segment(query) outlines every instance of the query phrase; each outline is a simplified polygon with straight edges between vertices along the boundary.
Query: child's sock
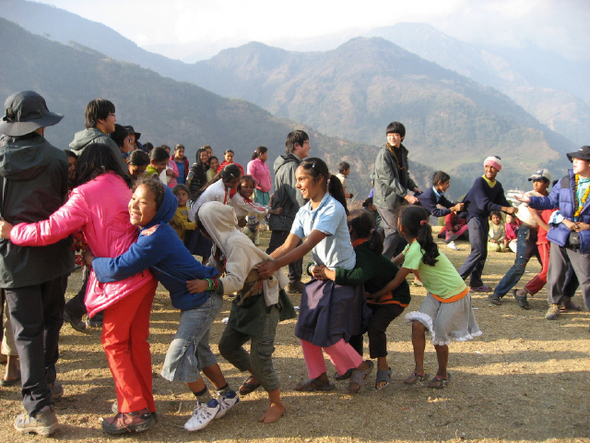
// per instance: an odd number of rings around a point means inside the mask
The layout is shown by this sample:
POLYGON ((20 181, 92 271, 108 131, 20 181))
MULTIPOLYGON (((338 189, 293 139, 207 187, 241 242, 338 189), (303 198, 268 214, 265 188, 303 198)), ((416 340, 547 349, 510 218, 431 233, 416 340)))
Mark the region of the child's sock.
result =
POLYGON ((226 385, 222 388, 217 390, 216 392, 221 395, 226 394, 233 391, 232 390, 229 386, 230 385, 226 383, 226 385))
POLYGON ((198 392, 193 392, 193 393, 199 402, 205 404, 212 400, 212 397, 208 389, 205 387, 202 391, 198 392))

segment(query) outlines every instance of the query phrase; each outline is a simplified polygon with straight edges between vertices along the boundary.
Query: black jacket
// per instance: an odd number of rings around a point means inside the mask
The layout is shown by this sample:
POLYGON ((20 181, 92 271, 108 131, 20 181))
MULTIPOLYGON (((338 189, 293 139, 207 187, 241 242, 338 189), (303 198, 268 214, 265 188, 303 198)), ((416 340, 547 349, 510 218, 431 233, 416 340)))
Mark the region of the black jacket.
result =
MULTIPOLYGON (((31 223, 46 219, 64 203, 67 197, 68 186, 68 164, 67 155, 62 151, 54 147, 41 136, 36 133, 23 137, 15 138, 4 136, 0 139, 0 174, 3 192, 0 210, 2 218, 12 224, 31 223)), ((21 247, 13 244, 8 240, 0 239, 0 288, 16 288, 40 284, 68 274, 74 269, 73 253, 70 249, 71 237, 52 245, 41 247, 21 247)))

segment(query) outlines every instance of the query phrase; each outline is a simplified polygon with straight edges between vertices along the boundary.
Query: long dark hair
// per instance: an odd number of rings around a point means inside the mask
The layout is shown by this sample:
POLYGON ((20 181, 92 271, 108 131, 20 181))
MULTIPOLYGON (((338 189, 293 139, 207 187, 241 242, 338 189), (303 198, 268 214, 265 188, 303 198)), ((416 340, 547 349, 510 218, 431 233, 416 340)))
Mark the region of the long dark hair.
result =
POLYGON ((383 250, 383 238, 375 228, 375 225, 373 217, 368 211, 361 209, 354 209, 348 214, 347 221, 357 239, 366 238, 368 249, 376 255, 381 255, 383 250))
POLYGON ((268 150, 267 148, 263 146, 259 146, 253 153, 252 157, 250 158, 253 160, 260 157, 260 155, 261 155, 267 152, 268 150))
POLYGON ((107 172, 112 172, 122 177, 131 189, 132 184, 132 180, 127 171, 123 170, 119 160, 115 155, 111 147, 103 143, 91 143, 85 147, 83 153, 80 155, 76 164, 76 176, 75 183, 77 187, 107 172))
POLYGON ((220 180, 224 181, 224 185, 232 179, 237 177, 241 177, 241 172, 238 166, 234 163, 230 163, 225 165, 223 169, 218 173, 208 182, 202 187, 199 193, 195 198, 198 198, 207 188, 215 183, 220 180))
POLYGON ((304 160, 300 163, 299 167, 303 168, 308 173, 315 179, 319 178, 319 176, 323 176, 327 184, 327 190, 330 194, 333 197, 342 204, 348 215, 348 212, 344 190, 340 181, 336 178, 332 179, 331 175, 325 162, 321 159, 312 157, 304 160))
POLYGON ((197 150, 196 157, 196 164, 205 171, 208 167, 208 165, 207 164, 202 162, 200 158, 200 153, 208 151, 204 148, 200 148, 197 150))
POLYGON ((439 255, 439 250, 432 236, 432 227, 428 222, 429 218, 429 214, 424 208, 417 206, 407 206, 401 210, 400 218, 400 222, 407 234, 413 238, 416 238, 421 248, 424 252, 422 259, 423 263, 433 266, 437 263, 437 258, 439 255))

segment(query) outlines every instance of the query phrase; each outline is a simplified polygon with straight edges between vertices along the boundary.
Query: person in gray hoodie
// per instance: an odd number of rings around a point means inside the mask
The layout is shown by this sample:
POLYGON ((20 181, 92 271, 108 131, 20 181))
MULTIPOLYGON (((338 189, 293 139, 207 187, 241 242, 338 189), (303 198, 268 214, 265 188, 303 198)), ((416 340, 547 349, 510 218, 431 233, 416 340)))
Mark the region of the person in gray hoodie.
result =
MULTIPOLYGON (((286 155, 278 157, 274 163, 275 183, 275 192, 272 199, 272 209, 284 208, 280 215, 271 215, 269 219, 269 227, 272 232, 269 245, 265 253, 270 254, 285 242, 299 208, 306 203, 296 186, 295 172, 302 160, 309 155, 310 147, 308 134, 300 130, 296 130, 288 134, 286 141, 286 155)), ((289 264, 289 284, 287 288, 288 292, 301 293, 303 288, 302 278, 302 259, 289 264)))
POLYGON ((87 146, 92 143, 103 143, 111 147, 117 158, 119 159, 124 170, 128 169, 117 143, 109 136, 115 131, 116 116, 115 115, 115 107, 113 103, 106 99, 98 98, 88 103, 85 112, 85 129, 76 133, 73 141, 68 145, 76 154, 79 157, 87 146))
MULTIPOLYGON (((50 435, 60 427, 53 406, 54 399, 63 395, 63 389, 56 379, 55 365, 58 359, 58 343, 60 330, 63 323, 62 314, 65 302, 64 296, 68 277, 74 268, 74 258, 71 249, 71 238, 66 238, 54 244, 36 248, 16 246, 6 239, 0 239, 0 286, 5 292, 7 303, 20 361, 23 403, 26 413, 17 416, 14 426, 20 433, 36 433, 42 435, 50 435)), ((37 222, 46 219, 65 202, 68 190, 68 161, 66 153, 52 146, 44 137, 44 128, 56 124, 64 117, 49 111, 44 98, 34 91, 22 91, 7 98, 5 104, 5 114, 0 124, 0 184, 0 214, 2 218, 12 224, 37 222)))

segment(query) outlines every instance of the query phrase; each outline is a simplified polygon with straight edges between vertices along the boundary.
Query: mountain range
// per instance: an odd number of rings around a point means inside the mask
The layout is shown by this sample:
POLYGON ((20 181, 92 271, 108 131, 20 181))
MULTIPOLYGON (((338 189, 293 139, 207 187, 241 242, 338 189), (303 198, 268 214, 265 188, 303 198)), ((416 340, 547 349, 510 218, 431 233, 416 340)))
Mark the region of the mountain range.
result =
MULTIPOLYGON (((542 124, 508 97, 492 87, 481 85, 461 74, 459 69, 446 69, 382 38, 355 38, 333 50, 313 53, 293 52, 254 43, 223 51, 209 60, 187 64, 145 51, 107 27, 51 6, 20 0, 0 0, 0 15, 18 23, 30 32, 69 46, 68 50, 93 58, 94 71, 83 69, 84 64, 67 59, 70 70, 42 67, 41 61, 49 63, 48 57, 26 60, 38 72, 60 71, 65 81, 60 84, 33 74, 7 72, 19 63, 0 68, 12 82, 1 79, 0 91, 6 95, 16 89, 11 85, 40 85, 59 97, 59 87, 76 89, 74 113, 78 130, 82 126, 83 107, 88 100, 103 95, 117 103, 118 119, 131 116, 145 127, 143 140, 172 144, 174 138, 192 146, 208 143, 225 147, 248 146, 236 149, 238 161, 246 162, 250 152, 259 144, 267 145, 275 156, 283 152, 285 134, 297 125, 308 128, 315 146, 311 154, 327 157, 332 168, 343 158, 353 164, 352 184, 363 189, 368 186, 368 177, 378 144, 384 143, 386 125, 393 120, 403 121, 409 130, 406 141, 417 179, 426 184, 433 168, 442 168, 453 175, 453 193, 461 193, 481 171, 481 162, 487 155, 496 154, 504 157, 503 183, 524 188, 530 171, 545 165, 556 171, 568 166, 562 154, 579 146, 542 124), (198 85, 217 94, 241 100, 227 100, 193 85, 198 85), (199 116, 196 122, 182 113, 199 116), (267 112, 243 100, 265 107, 267 112), (160 77, 156 72, 162 75, 188 84, 160 77), (247 120, 238 122, 228 116, 247 120)), ((7 32, 0 45, 4 55, 15 36, 7 32)), ((53 60, 58 66, 67 48, 62 45, 53 60)), ((551 115, 544 103, 529 97, 530 102, 551 115)), ((84 57, 67 53, 74 59, 84 57)))

